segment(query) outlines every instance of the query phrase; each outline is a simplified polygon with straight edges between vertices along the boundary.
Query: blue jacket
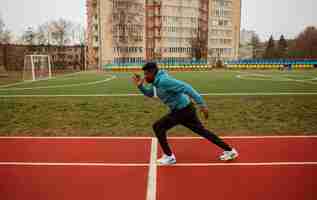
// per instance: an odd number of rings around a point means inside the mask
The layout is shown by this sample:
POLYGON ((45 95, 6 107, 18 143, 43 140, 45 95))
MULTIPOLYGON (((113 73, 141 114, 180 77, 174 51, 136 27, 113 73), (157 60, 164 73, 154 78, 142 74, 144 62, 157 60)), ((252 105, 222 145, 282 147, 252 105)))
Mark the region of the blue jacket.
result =
POLYGON ((138 87, 142 93, 146 96, 151 97, 155 97, 155 87, 156 89, 156 94, 161 100, 164 104, 168 105, 171 111, 179 110, 188 106, 191 102, 190 97, 200 106, 207 106, 200 94, 188 84, 182 81, 176 79, 168 75, 165 71, 159 70, 155 78, 154 82, 147 87, 142 85, 138 87))

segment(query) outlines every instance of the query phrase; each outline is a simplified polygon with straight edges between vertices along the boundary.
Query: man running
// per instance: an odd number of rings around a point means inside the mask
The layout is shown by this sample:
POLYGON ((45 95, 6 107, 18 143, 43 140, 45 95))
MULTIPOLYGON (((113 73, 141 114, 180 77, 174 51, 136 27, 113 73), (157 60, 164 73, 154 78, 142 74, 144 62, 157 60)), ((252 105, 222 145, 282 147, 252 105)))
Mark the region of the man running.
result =
POLYGON ((238 157, 238 152, 227 144, 225 142, 212 132, 206 129, 201 122, 196 112, 196 109, 190 98, 194 100, 199 107, 205 118, 208 119, 208 108, 200 94, 187 83, 177 80, 169 75, 164 71, 159 69, 156 63, 151 62, 144 65, 143 69, 144 73, 144 79, 139 76, 136 73, 133 78, 134 83, 145 96, 152 97, 157 97, 170 108, 170 112, 159 120, 153 124, 153 129, 161 147, 164 153, 164 155, 158 161, 159 164, 164 165, 171 165, 176 163, 176 158, 169 145, 167 139, 167 131, 177 125, 183 125, 199 135, 205 138, 219 147, 224 150, 223 154, 218 159, 225 161, 232 160, 238 157), (144 87, 144 80, 151 85, 148 87, 144 87))

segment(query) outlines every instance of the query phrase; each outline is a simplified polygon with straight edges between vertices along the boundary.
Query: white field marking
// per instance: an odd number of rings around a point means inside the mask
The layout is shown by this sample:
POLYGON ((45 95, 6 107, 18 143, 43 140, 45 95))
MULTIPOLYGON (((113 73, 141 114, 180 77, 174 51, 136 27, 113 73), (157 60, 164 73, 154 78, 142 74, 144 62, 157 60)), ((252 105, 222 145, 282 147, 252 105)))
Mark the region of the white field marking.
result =
POLYGON ((250 163, 240 163, 225 162, 221 163, 183 163, 172 165, 171 167, 175 166, 176 167, 193 167, 216 166, 285 166, 304 165, 312 165, 317 166, 317 162, 268 162, 250 163))
MULTIPOLYGON (((317 95, 317 92, 259 92, 255 93, 203 93, 200 95, 205 96, 280 96, 299 95, 317 95)), ((0 95, 0 97, 13 98, 24 98, 31 97, 29 98, 36 97, 53 97, 51 98, 58 97, 135 97, 144 96, 141 94, 132 93, 130 94, 101 94, 81 95, 0 95)))
MULTIPOLYGON (((285 74, 263 74, 251 73, 245 72, 242 74, 236 75, 236 78, 243 80, 261 80, 265 81, 282 82, 297 82, 302 83, 317 84, 313 82, 310 82, 315 79, 303 80, 301 80, 289 78, 286 77, 289 75, 285 74), (255 78, 249 77, 247 76, 251 76, 266 77, 270 79, 259 78, 255 78)), ((297 75, 293 75, 294 78, 297 75)))
MULTIPOLYGON (((43 140, 47 139, 52 140, 61 140, 59 139, 74 140, 83 139, 88 140, 105 139, 114 140, 118 139, 125 140, 151 140, 156 138, 150 137, 128 137, 130 136, 124 137, 33 137, 25 136, 27 137, 11 136, 13 137, 7 136, 2 136, 4 137, 0 137, 0 141, 2 139, 14 139, 29 140, 29 139, 36 140, 43 140)), ((296 138, 300 139, 301 138, 305 138, 310 139, 317 138, 317 135, 312 135, 294 136, 291 135, 287 136, 225 136, 220 138, 229 139, 281 139, 296 138)), ((184 140, 184 139, 188 140, 197 139, 201 140, 205 140, 204 138, 200 137, 168 137, 169 139, 173 139, 184 140)))
MULTIPOLYGON (((156 170, 158 166, 159 167, 202 167, 207 166, 205 167, 220 166, 285 166, 312 165, 317 166, 317 162, 269 162, 247 163, 237 163, 227 162, 224 162, 220 163, 183 163, 175 164, 170 166, 156 165, 156 170)), ((151 165, 147 163, 47 163, 25 162, 0 162, 0 167, 3 166, 86 166, 107 167, 151 167, 151 165)), ((154 192, 156 193, 156 187, 154 192)), ((154 193, 150 194, 154 196, 154 193)), ((156 184, 156 179, 155 181, 155 186, 156 184)))
POLYGON ((245 75, 238 74, 240 75, 236 75, 236 78, 243 80, 253 80, 258 81, 256 80, 267 81, 273 81, 284 82, 287 80, 277 79, 273 79, 273 77, 265 76, 261 76, 253 74, 243 74, 245 75), (253 77, 249 77, 252 76, 258 76, 259 78, 253 77), (270 79, 261 78, 262 77, 267 77, 270 79))
POLYGON ((9 87, 14 86, 21 85, 29 83, 41 81, 42 80, 38 80, 34 81, 24 81, 11 84, 3 85, 0 87, 0 89, 9 87))
POLYGON ((305 78, 302 80, 313 80, 317 77, 310 75, 303 75, 289 74, 281 74, 280 73, 281 77, 292 78, 299 78, 297 77, 305 78))
POLYGON ((16 83, 4 85, 0 86, 0 89, 9 87, 13 86, 22 85, 24 84, 37 82, 47 80, 52 80, 61 78, 75 75, 82 73, 85 73, 83 72, 77 72, 73 73, 64 75, 62 75, 50 78, 36 80, 34 81, 24 81, 16 83))
POLYGON ((90 82, 86 83, 71 84, 65 85, 52 86, 38 87, 22 88, 0 88, 0 91, 14 91, 27 90, 44 89, 61 88, 72 87, 85 86, 89 85, 93 85, 101 83, 110 81, 116 78, 114 75, 109 78, 99 81, 90 82))
POLYGON ((291 81, 303 83, 316 84, 317 84, 317 83, 313 82, 310 81, 313 79, 309 80, 301 80, 289 78, 282 77, 280 78, 284 79, 288 81, 291 81))
POLYGON ((249 74, 246 73, 241 75, 242 74, 235 76, 239 79, 244 80, 259 80, 266 81, 279 82, 283 82, 294 81, 291 79, 289 79, 277 77, 278 78, 271 76, 273 75, 259 74, 253 74, 249 73, 249 74), (256 76, 261 78, 251 77, 249 76, 256 76), (267 77, 267 79, 263 78, 260 77, 267 77))
POLYGON ((0 166, 91 166, 110 167, 147 167, 150 165, 147 163, 131 163, 133 164, 127 163, 49 163, 31 162, 0 162, 0 166))
POLYGON ((155 200, 156 198, 156 192, 157 174, 157 140, 156 138, 152 138, 151 151, 150 167, 149 170, 147 188, 147 193, 146 200, 155 200))

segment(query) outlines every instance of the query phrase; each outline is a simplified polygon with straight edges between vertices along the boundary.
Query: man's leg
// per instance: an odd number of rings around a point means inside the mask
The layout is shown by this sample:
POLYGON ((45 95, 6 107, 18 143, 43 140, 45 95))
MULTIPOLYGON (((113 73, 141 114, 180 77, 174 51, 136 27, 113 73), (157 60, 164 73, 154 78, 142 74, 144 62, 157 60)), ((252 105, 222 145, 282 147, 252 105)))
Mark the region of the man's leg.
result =
POLYGON ((179 124, 178 120, 171 114, 168 114, 156 122, 154 123, 153 128, 154 131, 162 149, 165 155, 171 156, 172 154, 172 152, 167 140, 167 137, 166 132, 170 129, 179 124))
POLYGON ((231 151, 232 149, 231 147, 215 134, 205 128, 199 119, 197 115, 196 110, 194 106, 193 106, 186 110, 186 113, 183 114, 184 117, 181 123, 184 126, 188 128, 194 132, 205 138, 211 142, 215 144, 221 148, 226 151, 231 151))

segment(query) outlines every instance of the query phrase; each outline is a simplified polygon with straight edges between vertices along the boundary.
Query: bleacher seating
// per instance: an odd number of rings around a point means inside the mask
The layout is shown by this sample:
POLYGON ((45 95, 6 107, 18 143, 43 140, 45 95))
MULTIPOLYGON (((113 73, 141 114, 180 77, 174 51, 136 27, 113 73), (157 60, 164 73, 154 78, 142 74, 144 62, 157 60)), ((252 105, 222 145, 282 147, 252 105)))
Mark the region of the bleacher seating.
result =
POLYGON ((229 69, 281 69, 285 68, 290 69, 309 69, 316 68, 317 64, 317 60, 290 60, 274 59, 270 60, 258 59, 247 59, 243 60, 238 60, 226 61, 225 64, 229 69))

